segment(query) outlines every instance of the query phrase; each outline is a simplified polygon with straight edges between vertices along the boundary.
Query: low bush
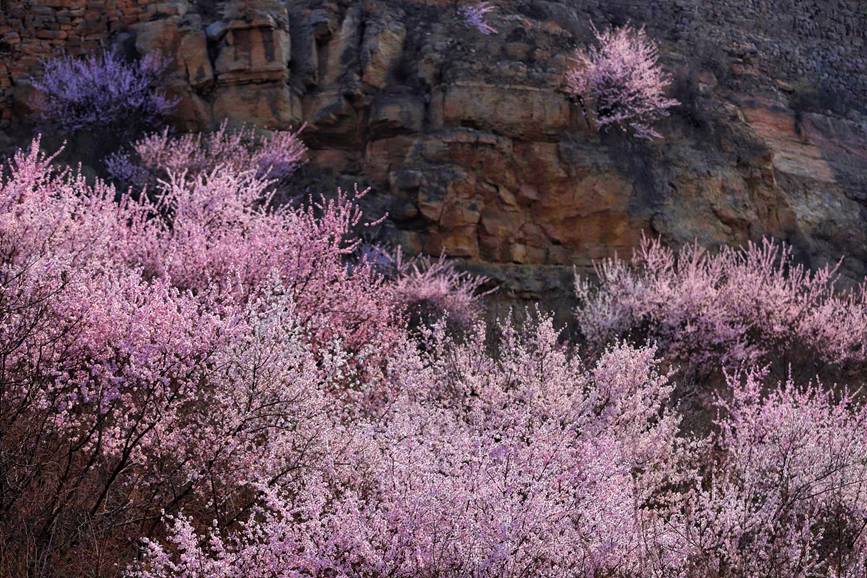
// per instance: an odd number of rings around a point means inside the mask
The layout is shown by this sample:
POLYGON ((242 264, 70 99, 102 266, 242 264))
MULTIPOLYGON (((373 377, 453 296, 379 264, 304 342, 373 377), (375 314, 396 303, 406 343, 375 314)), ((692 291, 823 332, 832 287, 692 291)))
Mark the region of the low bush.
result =
POLYGON ((867 361, 867 283, 846 292, 836 290, 836 268, 828 267, 814 272, 794 262, 790 247, 768 240, 739 249, 725 247, 715 254, 695 245, 688 245, 676 253, 655 240, 645 238, 631 260, 611 259, 596 265, 598 285, 583 277, 576 278, 577 293, 581 304, 577 314, 580 327, 589 341, 599 347, 613 339, 628 337, 655 343, 667 358, 694 368, 722 365, 731 368, 743 363, 754 364, 793 350, 828 363, 840 365, 859 365, 867 361))

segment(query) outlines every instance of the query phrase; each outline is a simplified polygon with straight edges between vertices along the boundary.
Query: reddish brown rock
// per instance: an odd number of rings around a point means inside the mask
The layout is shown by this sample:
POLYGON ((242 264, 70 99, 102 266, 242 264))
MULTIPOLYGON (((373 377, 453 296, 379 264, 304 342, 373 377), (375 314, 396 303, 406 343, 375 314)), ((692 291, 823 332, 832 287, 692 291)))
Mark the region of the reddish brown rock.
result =
POLYGON ((288 66, 291 54, 291 44, 288 32, 264 23, 251 23, 241 20, 228 22, 226 33, 223 37, 215 63, 215 70, 220 84, 232 84, 268 80, 285 82, 289 78, 288 66))
POLYGON ((301 122, 302 116, 299 102, 293 99, 288 87, 282 83, 273 83, 269 84, 251 84, 218 86, 215 92, 213 103, 213 112, 215 119, 228 119, 236 123, 250 124, 273 129, 286 129, 301 122))
POLYGON ((203 30, 185 30, 182 34, 177 51, 178 62, 183 66, 187 83, 194 89, 200 89, 210 86, 214 80, 214 71, 208 54, 207 39, 203 30))
POLYGON ((425 107, 423 101, 416 95, 383 95, 376 99, 371 109, 369 124, 372 132, 377 133, 401 131, 402 132, 418 132, 422 130, 425 117, 425 107))
POLYGON ((149 54, 159 54, 173 59, 176 55, 180 41, 180 18, 175 17, 151 21, 142 22, 134 26, 136 49, 140 55, 149 54))
POLYGON ((362 81, 375 88, 382 88, 385 84, 390 72, 401 55, 406 34, 406 29, 403 24, 396 20, 375 20, 365 28, 365 34, 361 48, 362 81))
POLYGON ((798 130, 796 118, 793 112, 787 110, 773 109, 766 105, 761 107, 758 103, 742 108, 746 121, 768 145, 773 154, 772 161, 775 170, 796 176, 826 182, 835 182, 833 170, 823 156, 823 152, 811 142, 810 135, 798 130))
POLYGON ((495 130, 504 135, 522 138, 533 138, 548 137, 559 134, 568 129, 571 123, 571 108, 565 96, 552 90, 530 86, 496 85, 464 81, 442 87, 431 106, 442 110, 433 114, 440 118, 443 126, 472 126, 487 130, 495 130))

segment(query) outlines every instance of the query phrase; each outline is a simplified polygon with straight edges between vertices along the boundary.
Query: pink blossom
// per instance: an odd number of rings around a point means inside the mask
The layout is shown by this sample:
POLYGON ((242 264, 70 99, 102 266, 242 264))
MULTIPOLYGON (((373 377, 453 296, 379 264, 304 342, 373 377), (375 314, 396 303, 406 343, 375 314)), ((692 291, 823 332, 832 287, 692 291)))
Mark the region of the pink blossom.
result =
POLYGON ((219 167, 225 167, 235 172, 253 171, 258 178, 266 178, 281 183, 289 179, 306 160, 307 150, 300 137, 303 127, 297 131, 276 131, 266 135, 247 127, 232 132, 224 121, 217 130, 211 133, 191 133, 178 136, 171 135, 167 127, 162 132, 147 135, 132 144, 130 152, 113 153, 106 161, 106 168, 113 177, 126 185, 140 188, 146 186, 154 187, 159 179, 164 179, 171 175, 177 178, 183 176, 190 178, 210 174, 219 167))
POLYGON ((752 373, 731 378, 732 397, 720 403, 722 414, 716 441, 722 453, 710 466, 706 484, 695 488, 688 505, 690 515, 682 529, 683 544, 697 575, 861 576, 867 569, 867 538, 864 534, 867 490, 867 446, 864 442, 867 424, 867 412, 848 392, 839 397, 820 384, 799 388, 790 381, 767 392, 760 374, 752 373))
POLYGON ((566 75, 566 84, 568 92, 580 98, 585 107, 585 113, 591 110, 599 131, 613 128, 629 132, 641 139, 655 139, 661 136, 652 127, 658 120, 668 115, 668 109, 680 103, 664 94, 671 80, 658 63, 658 50, 656 44, 649 39, 643 28, 636 29, 628 25, 620 28, 605 30, 601 32, 593 27, 596 45, 576 52, 573 66, 566 75))
POLYGON ((609 352, 590 370, 559 342, 549 318, 520 334, 503 325, 502 362, 484 355, 485 329, 478 325, 465 343, 458 343, 435 329, 425 353, 405 353, 393 368, 402 383, 382 412, 356 424, 354 468, 327 484, 312 478, 306 494, 269 488, 261 491, 259 511, 225 539, 215 530, 192 531, 188 519, 175 520, 166 546, 152 543, 133 575, 144 577, 166 576, 180 568, 194 576, 327 574, 344 575, 391 575, 558 576, 567 571, 590 576, 617 571, 637 575, 649 568, 675 564, 664 551, 669 537, 648 503, 665 498, 671 478, 665 462, 675 463, 677 420, 662 407, 672 387, 654 365, 653 351, 619 347, 609 352))
POLYGON ((467 25, 474 28, 484 35, 496 34, 497 30, 486 21, 487 15, 495 11, 495 6, 490 2, 479 2, 465 6, 460 9, 461 14, 464 20, 467 25))
POLYGON ((468 327, 477 319, 479 312, 479 297, 486 294, 480 292, 480 287, 486 282, 485 278, 455 270, 454 266, 443 257, 436 260, 425 257, 404 261, 399 252, 394 262, 398 273, 395 284, 396 298, 401 307, 406 310, 415 324, 425 322, 429 324, 445 319, 457 327, 468 327))
MULTIPOLYGON (((390 283, 369 266, 347 266, 360 244, 353 231, 364 224, 355 194, 342 194, 300 207, 270 208, 268 183, 252 172, 227 170, 162 183, 151 199, 122 195, 103 182, 90 183, 78 173, 56 170, 35 140, 30 150, 18 152, 0 178, 0 369, 4 377, 0 395, 0 469, 3 485, 2 565, 47 560, 63 573, 80 574, 100 560, 116 561, 129 553, 130 539, 153 531, 160 510, 184 507, 228 520, 248 508, 249 484, 280 480, 311 464, 333 470, 344 440, 339 419, 352 411, 335 404, 334 394, 354 395, 363 374, 375 375, 383 359, 403 343, 404 314, 390 283), (77 539, 74 520, 83 520, 112 553, 93 550, 92 541, 77 539), (30 543, 15 537, 36 536, 30 543)), ((18 574, 16 566, 3 566, 2 573, 18 574)))
POLYGON ((696 245, 685 246, 678 254, 664 247, 657 240, 644 239, 630 262, 615 258, 597 265, 598 287, 581 277, 575 279, 579 301, 578 321, 583 332, 591 342, 600 345, 619 337, 642 332, 644 338, 656 342, 665 355, 696 368, 713 361, 731 367, 743 362, 754 363, 789 350, 808 351, 826 362, 844 366, 864 363, 867 359, 867 292, 864 285, 849 291, 835 291, 836 269, 827 267, 814 272, 794 262, 790 247, 766 240, 759 244, 749 243, 745 249, 723 248, 715 255, 696 245))

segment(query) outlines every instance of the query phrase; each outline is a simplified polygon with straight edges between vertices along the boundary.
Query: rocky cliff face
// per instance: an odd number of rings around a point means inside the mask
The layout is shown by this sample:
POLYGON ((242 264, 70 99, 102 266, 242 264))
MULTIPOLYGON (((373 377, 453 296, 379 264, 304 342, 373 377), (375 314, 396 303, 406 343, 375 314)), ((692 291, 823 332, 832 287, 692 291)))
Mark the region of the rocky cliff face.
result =
POLYGON ((569 293, 572 266, 586 267, 596 258, 628 253, 646 231, 674 243, 739 244, 768 234, 789 240, 813 266, 845 254, 844 273, 856 277, 867 273, 867 18, 862 0, 546 0, 502 0, 491 22, 499 33, 486 37, 463 23, 454 2, 427 0, 255 0, 199 3, 182 1, 111 3, 112 11, 75 0, 1 0, 6 18, 0 25, 0 92, 7 124, 24 121, 27 79, 39 54, 64 45, 86 50, 87 19, 100 18, 105 30, 90 33, 90 41, 116 39, 142 53, 161 51, 174 59, 170 88, 181 99, 174 121, 185 130, 211 127, 224 118, 275 129, 306 122, 305 139, 313 150, 306 178, 320 184, 358 181, 373 187, 372 200, 391 215, 384 234, 410 251, 444 252, 499 280, 506 295, 553 298, 569 293), (596 135, 587 125, 579 108, 560 89, 573 49, 590 41, 590 21, 597 25, 639 23, 660 43, 664 62, 675 78, 673 93, 683 103, 661 129, 665 140, 647 144, 596 135))

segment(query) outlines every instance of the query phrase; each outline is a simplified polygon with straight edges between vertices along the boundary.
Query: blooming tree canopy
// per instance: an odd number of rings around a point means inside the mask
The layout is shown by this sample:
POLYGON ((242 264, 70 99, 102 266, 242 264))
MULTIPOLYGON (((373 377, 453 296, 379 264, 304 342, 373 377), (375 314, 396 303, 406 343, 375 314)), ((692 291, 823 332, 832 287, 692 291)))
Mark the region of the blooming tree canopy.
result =
POLYGON ((677 100, 665 96, 665 92, 670 83, 670 78, 663 70, 658 60, 658 50, 656 45, 647 35, 643 28, 637 29, 628 25, 600 31, 594 27, 595 45, 576 51, 573 66, 566 74, 566 88, 568 92, 580 98, 601 131, 615 129, 627 132, 640 139, 655 139, 661 136, 652 126, 667 114, 669 109, 679 104, 677 100))
POLYGON ((167 64, 160 56, 147 55, 135 63, 127 62, 113 50, 80 58, 68 56, 46 60, 41 78, 34 81, 33 85, 39 92, 34 102, 41 122, 70 134, 82 130, 113 126, 121 129, 137 124, 152 128, 175 107, 176 102, 165 95, 158 87, 158 81, 167 64))

